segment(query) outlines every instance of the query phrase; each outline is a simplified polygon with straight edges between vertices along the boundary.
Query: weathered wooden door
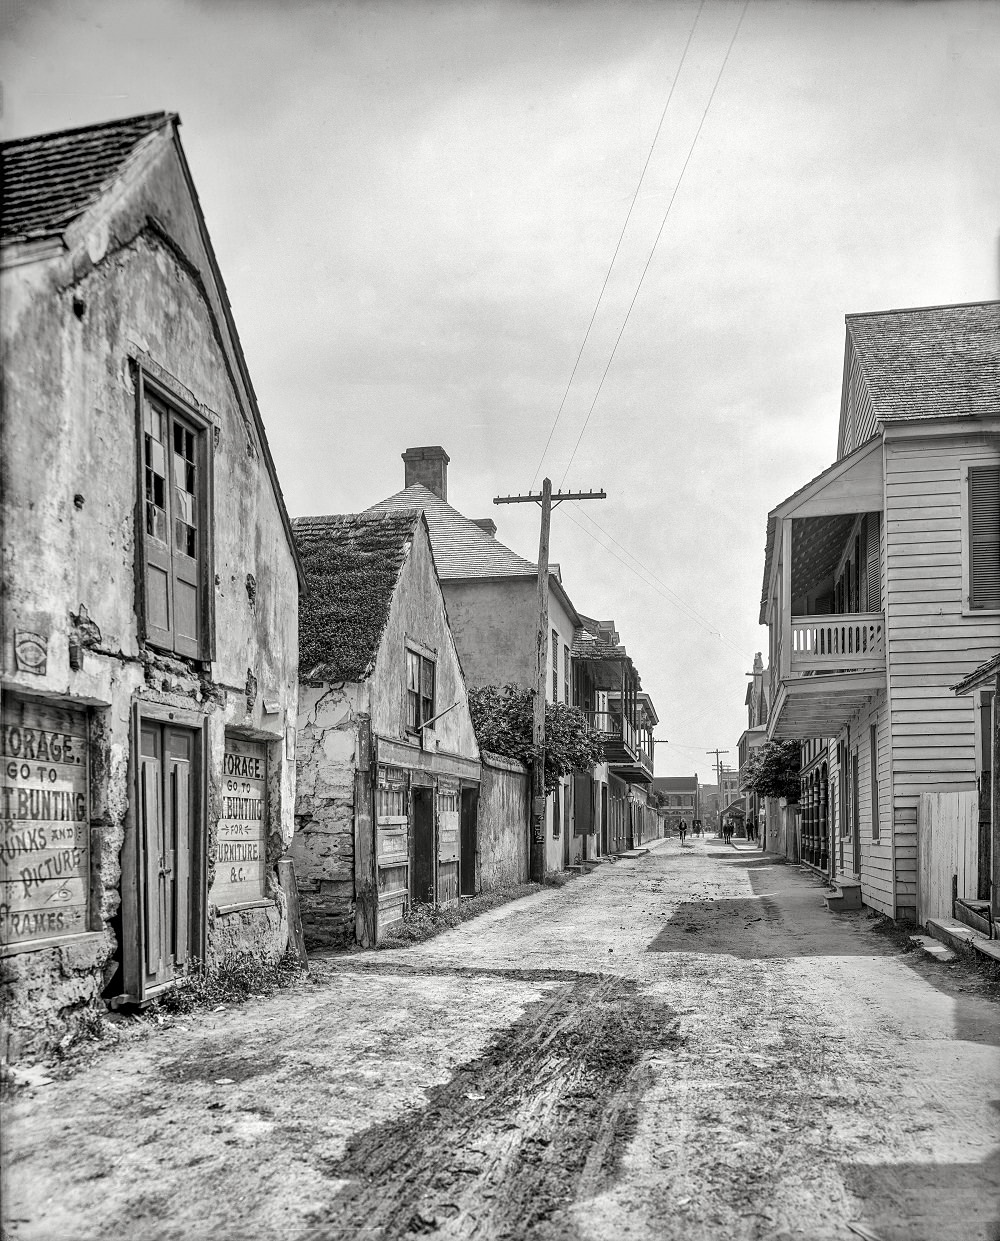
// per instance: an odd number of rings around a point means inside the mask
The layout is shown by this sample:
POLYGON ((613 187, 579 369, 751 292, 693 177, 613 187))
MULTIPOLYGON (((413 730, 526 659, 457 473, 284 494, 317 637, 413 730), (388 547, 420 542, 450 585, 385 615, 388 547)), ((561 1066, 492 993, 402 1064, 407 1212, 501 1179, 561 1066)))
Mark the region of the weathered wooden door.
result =
POLYGON ((193 841, 197 839, 196 825, 198 800, 195 795, 194 764, 196 734, 190 730, 148 721, 141 724, 138 832, 138 874, 142 995, 169 982, 182 972, 191 955, 192 921, 191 857, 193 841))
POLYGON ((474 895, 476 886, 476 861, 478 849, 478 809, 479 787, 464 787, 461 793, 461 851, 460 866, 462 895, 474 895))
POLYGON ((460 888, 460 787, 457 782, 453 783, 441 781, 437 791, 437 834, 438 838, 437 897, 438 904, 446 904, 458 900, 460 888))
POLYGON ((412 821, 413 861, 412 865, 411 900, 416 903, 433 903, 435 894, 433 789, 426 786, 411 786, 410 800, 412 821))

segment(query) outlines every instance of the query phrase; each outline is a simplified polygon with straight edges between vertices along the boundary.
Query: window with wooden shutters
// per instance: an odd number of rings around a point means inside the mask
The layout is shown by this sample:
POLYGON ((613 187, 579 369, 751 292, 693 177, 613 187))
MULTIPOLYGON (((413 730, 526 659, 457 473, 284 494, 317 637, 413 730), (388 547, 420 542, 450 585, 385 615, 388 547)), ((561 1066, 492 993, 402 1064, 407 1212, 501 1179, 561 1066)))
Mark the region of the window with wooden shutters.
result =
POLYGON ((880 513, 869 513, 865 518, 867 565, 867 612, 881 612, 880 538, 880 513))
POLYGON ((558 683, 559 673, 559 640, 558 633, 554 628, 551 632, 552 670, 552 701, 555 703, 559 701, 558 683))
POLYGON ((417 731, 434 717, 435 666, 434 661, 410 649, 406 649, 407 718, 406 723, 408 730, 417 731))
POLYGON ((563 683, 564 703, 568 705, 571 699, 571 655, 569 646, 564 646, 564 674, 563 683))
POLYGON ((141 498, 142 610, 146 642, 177 654, 197 658, 210 657, 207 583, 209 548, 209 437, 206 428, 180 411, 143 379, 141 383, 141 498))
POLYGON ((971 609, 1000 610, 1000 467, 970 467, 968 471, 969 533, 969 605, 971 609))

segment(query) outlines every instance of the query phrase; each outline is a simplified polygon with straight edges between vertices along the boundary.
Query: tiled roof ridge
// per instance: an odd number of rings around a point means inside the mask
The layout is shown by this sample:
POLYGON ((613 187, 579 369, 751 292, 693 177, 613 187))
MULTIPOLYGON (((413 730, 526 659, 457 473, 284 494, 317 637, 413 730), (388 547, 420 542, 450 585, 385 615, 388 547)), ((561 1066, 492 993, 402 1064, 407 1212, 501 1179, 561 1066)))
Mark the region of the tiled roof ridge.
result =
POLYGON ((122 128, 155 121, 162 123, 173 122, 180 125, 179 113, 166 111, 159 111, 118 118, 113 120, 59 130, 42 132, 19 138, 7 139, 0 142, 0 149, 5 150, 18 146, 50 141, 108 129, 122 128))
POLYGON ((849 322, 855 319, 877 317, 898 314, 913 314, 926 312, 996 306, 1000 308, 1000 299, 986 299, 985 300, 955 303, 948 303, 926 306, 899 307, 876 311, 850 312, 845 314, 845 322, 849 322))

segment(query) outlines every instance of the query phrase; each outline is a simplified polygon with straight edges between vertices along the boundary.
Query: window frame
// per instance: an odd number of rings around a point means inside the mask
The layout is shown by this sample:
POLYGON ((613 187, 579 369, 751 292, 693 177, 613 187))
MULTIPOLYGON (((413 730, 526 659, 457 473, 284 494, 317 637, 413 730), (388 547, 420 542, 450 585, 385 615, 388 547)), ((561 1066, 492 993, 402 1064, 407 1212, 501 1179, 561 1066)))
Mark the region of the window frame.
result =
POLYGON ((404 721, 405 731, 419 736, 425 727, 434 727, 425 721, 433 720, 435 715, 437 690, 436 655, 428 653, 426 649, 413 642, 407 641, 404 647, 404 721), (425 715, 424 704, 429 700, 424 693, 424 672, 429 666, 431 679, 430 707, 425 715), (410 685, 410 658, 417 660, 418 674, 418 685, 416 691, 410 685), (413 697, 416 701, 416 724, 410 723, 410 707, 413 697))
POLYGON ((135 508, 135 605, 141 643, 174 656, 209 662, 215 658, 214 527, 214 422, 133 359, 136 398, 135 408, 136 495, 135 508), (151 632, 147 594, 149 550, 146 526, 144 409, 148 396, 167 408, 169 427, 165 452, 169 473, 165 478, 168 536, 172 535, 171 525, 173 508, 169 493, 173 483, 173 455, 172 430, 176 419, 195 435, 195 465, 202 478, 201 494, 196 496, 198 524, 197 571, 200 618, 196 652, 186 649, 178 650, 178 637, 174 628, 172 589, 175 574, 173 537, 168 537, 167 546, 170 561, 171 611, 166 640, 151 632))
POLYGON ((969 472, 981 469, 1000 469, 1000 456, 992 459, 985 456, 965 459, 961 462, 961 543, 962 565, 962 615, 969 617, 1000 616, 1000 607, 992 608, 972 607, 972 566, 970 481, 969 472))

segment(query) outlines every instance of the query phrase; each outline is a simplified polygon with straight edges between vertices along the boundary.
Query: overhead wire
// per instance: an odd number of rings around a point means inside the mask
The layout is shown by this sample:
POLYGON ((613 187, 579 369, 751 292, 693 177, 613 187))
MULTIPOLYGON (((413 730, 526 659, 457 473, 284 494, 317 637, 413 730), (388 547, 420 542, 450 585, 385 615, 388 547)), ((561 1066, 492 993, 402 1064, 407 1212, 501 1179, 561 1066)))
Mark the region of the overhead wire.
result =
POLYGON ((665 212, 634 293, 588 412, 560 482, 560 488, 565 481, 597 403, 602 389, 654 255, 657 246, 696 146, 749 5, 749 0, 744 0, 741 12, 690 147, 665 212))
MULTIPOLYGON (((692 619, 696 619, 712 634, 718 637, 733 649, 743 654, 743 649, 726 636, 721 630, 714 626, 710 619, 699 612, 696 608, 670 587, 641 561, 638 557, 622 544, 589 513, 584 511, 579 505, 571 501, 576 509, 633 561, 646 574, 675 599, 683 603, 692 619)), ((579 527, 589 533, 584 526, 579 527)))
POLYGON ((698 23, 706 0, 701 0, 698 8, 647 155, 592 314, 554 420, 534 473, 529 490, 534 487, 561 416, 606 290, 651 159, 698 23))
POLYGON ((713 636, 717 636, 738 653, 745 656, 745 651, 723 635, 712 623, 702 616, 680 596, 667 587, 637 560, 635 560, 642 572, 600 541, 590 530, 579 522, 568 512, 564 511, 563 515, 598 544, 608 554, 636 576, 645 585, 663 597, 691 620, 705 629, 713 636))

